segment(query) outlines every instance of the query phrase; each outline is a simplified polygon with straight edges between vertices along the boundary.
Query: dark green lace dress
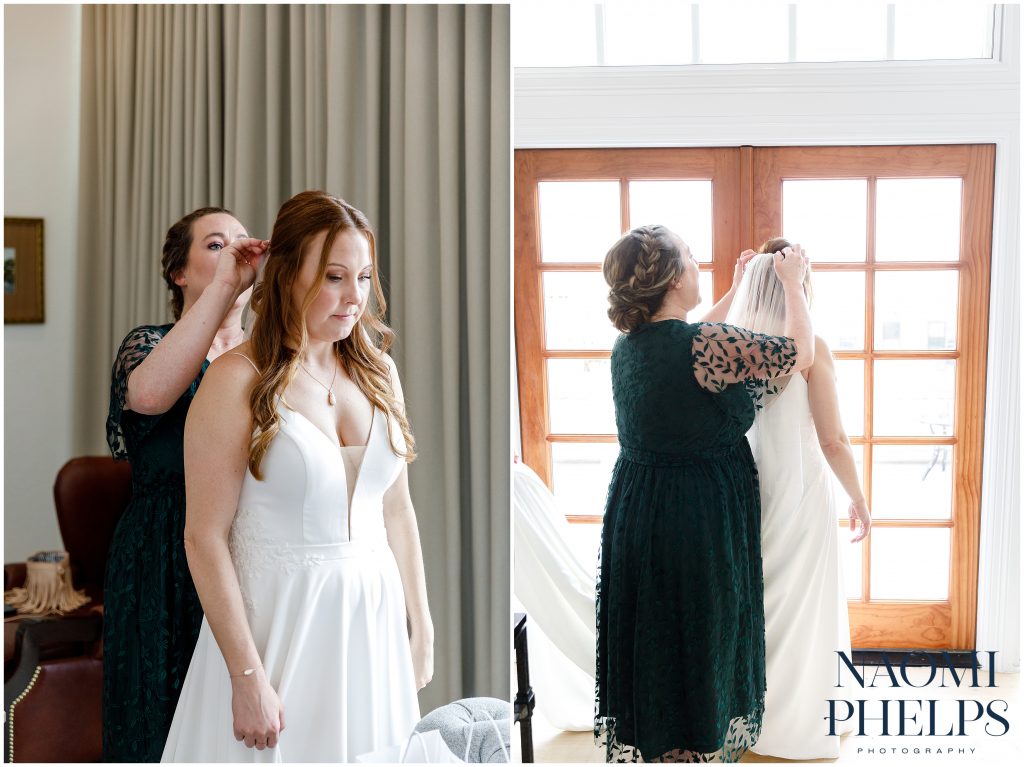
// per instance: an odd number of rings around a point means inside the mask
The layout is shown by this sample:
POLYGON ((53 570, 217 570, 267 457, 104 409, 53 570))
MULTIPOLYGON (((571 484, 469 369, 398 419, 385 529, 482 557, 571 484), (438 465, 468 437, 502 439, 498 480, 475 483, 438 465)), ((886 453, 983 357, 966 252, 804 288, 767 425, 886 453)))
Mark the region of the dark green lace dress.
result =
POLYGON ((759 486, 754 462, 745 435, 755 415, 755 402, 765 394, 770 379, 791 371, 796 355, 792 339, 756 334, 726 325, 670 320, 646 325, 617 340, 610 360, 620 453, 610 484, 603 527, 598 591, 596 736, 605 742, 608 760, 735 761, 758 738, 765 690, 765 660, 759 486))
POLYGON ((107 435, 113 457, 131 461, 134 497, 116 527, 108 558, 104 597, 103 755, 106 762, 159 762, 180 691, 198 636, 203 614, 189 571, 184 550, 185 494, 183 455, 184 424, 189 407, 208 363, 172 408, 163 414, 150 416, 124 410, 128 376, 173 326, 136 327, 123 341, 113 366, 107 435))

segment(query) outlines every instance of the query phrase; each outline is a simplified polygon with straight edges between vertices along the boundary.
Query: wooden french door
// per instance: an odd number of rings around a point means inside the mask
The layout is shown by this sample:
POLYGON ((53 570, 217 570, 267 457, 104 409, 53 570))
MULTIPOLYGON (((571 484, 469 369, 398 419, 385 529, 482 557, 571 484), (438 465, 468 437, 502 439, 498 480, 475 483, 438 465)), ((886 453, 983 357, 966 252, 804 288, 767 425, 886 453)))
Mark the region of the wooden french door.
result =
POLYGON ((741 158, 735 149, 636 149, 628 150, 519 150, 515 157, 515 320, 523 460, 556 492, 571 496, 570 522, 600 523, 608 475, 618 453, 610 391, 609 357, 617 333, 609 322, 601 265, 607 249, 630 227, 657 222, 690 234, 692 252, 700 264, 700 289, 706 306, 727 290, 745 226, 750 224, 741 200, 741 158))
POLYGON ((606 290, 599 272, 604 253, 619 235, 637 224, 661 222, 680 232, 700 262, 702 292, 707 306, 727 290, 738 253, 780 233, 805 245, 813 263, 815 329, 834 349, 843 413, 875 519, 872 535, 862 544, 843 546, 855 648, 974 648, 994 146, 960 146, 581 150, 519 150, 515 162, 515 321, 523 458, 565 502, 571 522, 599 523, 604 489, 617 452, 607 366, 615 333, 604 314, 606 290))
POLYGON ((843 421, 856 446, 864 486, 871 503, 874 531, 862 545, 842 547, 853 577, 847 577, 854 647, 974 649, 985 382, 994 146, 769 148, 753 151, 753 232, 758 242, 782 231, 806 244, 813 262, 813 282, 825 334, 837 357, 837 378, 846 390, 849 405, 861 394, 862 408, 849 407, 843 421))

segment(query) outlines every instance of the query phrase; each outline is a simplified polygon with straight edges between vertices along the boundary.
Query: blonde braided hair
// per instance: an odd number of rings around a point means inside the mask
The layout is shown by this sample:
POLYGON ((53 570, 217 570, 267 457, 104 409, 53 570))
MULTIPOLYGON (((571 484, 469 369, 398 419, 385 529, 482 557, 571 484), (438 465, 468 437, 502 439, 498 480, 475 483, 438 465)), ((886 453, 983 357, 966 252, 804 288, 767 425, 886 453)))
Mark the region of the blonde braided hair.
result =
POLYGON ((662 225, 639 226, 626 234, 608 251, 603 264, 603 275, 610 289, 608 315, 614 326, 623 333, 628 333, 647 323, 662 305, 668 287, 684 273, 685 265, 681 252, 671 237, 672 232, 662 225))

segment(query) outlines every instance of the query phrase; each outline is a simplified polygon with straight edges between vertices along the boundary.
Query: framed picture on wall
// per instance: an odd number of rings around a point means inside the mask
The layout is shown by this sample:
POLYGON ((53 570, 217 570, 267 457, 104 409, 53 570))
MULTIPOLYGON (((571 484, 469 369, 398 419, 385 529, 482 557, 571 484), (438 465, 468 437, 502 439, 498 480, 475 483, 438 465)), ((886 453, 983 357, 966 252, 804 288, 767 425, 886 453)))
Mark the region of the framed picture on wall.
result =
POLYGON ((43 257, 44 253, 44 235, 43 218, 20 218, 4 217, 4 277, 5 323, 44 323, 43 257))

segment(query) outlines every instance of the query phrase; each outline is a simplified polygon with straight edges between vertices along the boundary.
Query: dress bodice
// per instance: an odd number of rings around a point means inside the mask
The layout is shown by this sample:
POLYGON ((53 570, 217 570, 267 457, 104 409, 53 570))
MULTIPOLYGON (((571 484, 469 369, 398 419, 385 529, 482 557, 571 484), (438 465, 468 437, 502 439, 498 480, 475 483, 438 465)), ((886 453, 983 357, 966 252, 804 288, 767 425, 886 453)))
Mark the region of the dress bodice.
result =
POLYGON ((719 393, 711 393, 700 386, 694 374, 695 363, 691 347, 698 325, 676 321, 667 321, 645 325, 630 333, 619 337, 612 353, 612 381, 619 441, 624 448, 676 455, 699 455, 715 449, 731 446, 743 437, 753 421, 756 409, 742 384, 728 385, 719 393))
POLYGON ((690 323, 674 319, 644 325, 617 340, 611 358, 613 392, 619 441, 626 454, 645 461, 713 458, 717 452, 736 447, 752 424, 756 409, 761 408, 765 395, 774 390, 770 380, 791 370, 796 360, 796 349, 791 339, 761 334, 722 323, 690 323), (640 456, 644 452, 657 454, 653 456, 640 456))
MULTIPOLYGON (((346 462, 338 445, 300 413, 279 404, 280 429, 263 458, 263 480, 257 480, 248 470, 243 480, 233 532, 233 536, 252 537, 298 547, 345 543, 365 538, 381 539, 384 535, 383 496, 402 470, 404 462, 390 447, 386 415, 375 409, 368 442, 353 483, 352 498, 349 502, 346 462)), ((392 432, 402 433, 395 425, 392 432)))

